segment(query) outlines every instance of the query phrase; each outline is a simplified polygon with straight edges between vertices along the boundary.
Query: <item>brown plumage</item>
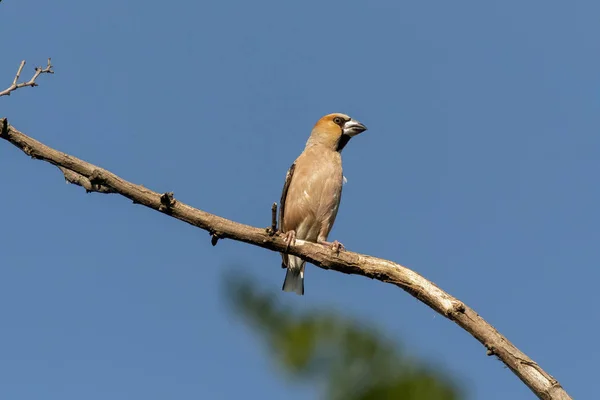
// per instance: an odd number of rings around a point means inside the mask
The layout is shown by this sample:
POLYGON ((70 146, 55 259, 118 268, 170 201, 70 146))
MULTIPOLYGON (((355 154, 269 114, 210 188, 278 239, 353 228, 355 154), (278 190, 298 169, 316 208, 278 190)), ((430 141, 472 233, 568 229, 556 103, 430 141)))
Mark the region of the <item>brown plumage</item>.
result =
MULTIPOLYGON (((335 113, 324 116, 316 123, 306 144, 305 149, 290 168, 287 173, 280 203, 279 223, 281 231, 285 233, 287 242, 291 243, 296 239, 330 245, 337 251, 343 246, 337 241, 330 243, 327 239, 336 217, 341 197, 343 181, 341 151, 352 137, 366 130, 365 126, 344 114, 335 113)), ((282 289, 302 295, 304 291, 304 274, 305 262, 300 258, 282 253, 282 267, 287 268, 286 277, 282 289)))

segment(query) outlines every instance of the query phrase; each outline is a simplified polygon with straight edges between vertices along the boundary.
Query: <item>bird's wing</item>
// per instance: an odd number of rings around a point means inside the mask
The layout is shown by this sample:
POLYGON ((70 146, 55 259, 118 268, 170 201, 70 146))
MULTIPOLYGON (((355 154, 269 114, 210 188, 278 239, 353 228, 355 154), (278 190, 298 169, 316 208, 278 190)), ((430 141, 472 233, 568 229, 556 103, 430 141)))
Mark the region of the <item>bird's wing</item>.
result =
MULTIPOLYGON (((284 221, 284 216, 286 200, 288 192, 292 179, 296 165, 295 161, 288 170, 286 176, 284 184, 280 201, 279 214, 279 229, 281 232, 285 232, 284 221)), ((282 257, 282 268, 287 268, 287 254, 281 253, 282 257)))
POLYGON ((280 201, 279 214, 279 230, 284 233, 286 230, 284 226, 284 215, 287 195, 292 179, 296 165, 295 161, 288 170, 286 176, 284 184, 280 201))

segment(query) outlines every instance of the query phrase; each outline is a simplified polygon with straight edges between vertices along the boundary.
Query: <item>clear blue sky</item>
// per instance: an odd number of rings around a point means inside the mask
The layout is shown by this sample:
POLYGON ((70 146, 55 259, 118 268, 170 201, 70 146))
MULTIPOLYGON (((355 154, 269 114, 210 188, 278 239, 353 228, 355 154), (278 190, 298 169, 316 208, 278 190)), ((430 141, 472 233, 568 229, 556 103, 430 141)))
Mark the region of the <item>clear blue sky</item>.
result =
MULTIPOLYGON (((383 1, 278 2, 118 1, 4 1, 0 5, 2 49, 0 87, 9 86, 20 60, 27 59, 26 77, 50 55, 57 74, 39 78, 40 87, 23 89, 0 99, 1 112, 19 129, 49 145, 106 168, 131 181, 159 191, 174 191, 177 198, 201 209, 251 225, 268 226, 271 202, 278 200, 287 168, 301 151, 314 122, 325 113, 344 112, 365 123, 370 129, 350 143, 343 153, 347 182, 337 223, 331 235, 352 250, 388 258, 410 267, 467 303, 563 384, 573 398, 590 399, 596 395, 599 326, 600 192, 600 100, 600 4, 596 1, 411 2, 383 1)), ((250 395, 271 399, 310 399, 316 390, 281 379, 260 340, 227 310, 220 288, 222 270, 236 264, 276 291, 285 277, 277 254, 229 240, 211 248, 208 234, 119 197, 85 193, 80 187, 65 185, 57 168, 30 159, 4 141, 0 143, 0 221, 2 228, 0 259, 0 397, 7 399, 232 399, 250 395)), ((534 396, 514 375, 465 332, 397 288, 374 281, 308 267, 305 297, 281 294, 280 299, 304 309, 333 308, 382 328, 413 354, 440 366, 465 385, 470 399, 530 399, 534 396)))

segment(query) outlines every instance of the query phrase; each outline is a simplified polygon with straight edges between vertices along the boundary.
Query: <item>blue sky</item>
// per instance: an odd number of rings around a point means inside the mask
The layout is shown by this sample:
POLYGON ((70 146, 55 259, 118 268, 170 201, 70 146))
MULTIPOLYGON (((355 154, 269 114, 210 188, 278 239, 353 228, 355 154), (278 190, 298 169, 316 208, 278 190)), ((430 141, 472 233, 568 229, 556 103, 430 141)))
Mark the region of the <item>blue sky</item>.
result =
MULTIPOLYGON (((201 209, 254 226, 268 226, 271 202, 278 200, 287 168, 300 153, 315 121, 324 114, 343 111, 370 127, 346 147, 343 156, 347 184, 331 239, 340 240, 348 249, 391 259, 415 270, 467 303, 563 384, 574 398, 593 398, 599 350, 595 344, 600 326, 597 309, 600 249, 599 123, 600 3, 592 1, 414 2, 380 1, 278 2, 116 1, 90 2, 61 0, 42 2, 5 0, 0 5, 2 49, 0 87, 9 85, 22 58, 28 61, 25 78, 51 55, 57 74, 39 77, 40 87, 22 89, 0 100, 2 113, 18 129, 51 146, 104 167, 133 182, 159 191, 174 191, 178 199, 201 209)), ((208 234, 116 196, 86 195, 81 188, 65 184, 57 168, 30 159, 4 141, 0 145, 0 220, 3 230, 0 257, 0 394, 6 399, 230 399, 250 394, 266 398, 306 399, 315 397, 315 389, 281 379, 262 342, 227 309, 220 288, 222 271, 233 265, 278 291, 284 276, 277 254, 229 240, 211 247, 208 234)), ((464 331, 397 288, 374 281, 308 267, 305 297, 281 294, 280 301, 295 304, 299 309, 332 308, 385 330, 409 352, 443 368, 466 387, 469 399, 530 399, 534 396, 501 362, 485 356, 485 349, 464 331)))

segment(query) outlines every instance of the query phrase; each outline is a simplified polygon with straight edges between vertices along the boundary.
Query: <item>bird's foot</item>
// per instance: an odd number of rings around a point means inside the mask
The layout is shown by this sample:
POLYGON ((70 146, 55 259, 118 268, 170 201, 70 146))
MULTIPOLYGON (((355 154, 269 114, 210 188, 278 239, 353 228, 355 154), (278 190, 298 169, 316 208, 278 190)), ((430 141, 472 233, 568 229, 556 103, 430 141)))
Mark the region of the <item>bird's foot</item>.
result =
POLYGON ((339 254, 339 252, 345 250, 345 248, 342 243, 338 242, 340 241, 334 240, 333 242, 329 242, 322 240, 323 241, 318 241, 318 243, 323 245, 331 247, 332 251, 333 251, 337 254, 339 254))
POLYGON ((290 245, 294 245, 295 244, 296 236, 296 232, 293 230, 291 230, 283 234, 284 238, 284 242, 286 242, 286 251, 289 250, 290 245))

